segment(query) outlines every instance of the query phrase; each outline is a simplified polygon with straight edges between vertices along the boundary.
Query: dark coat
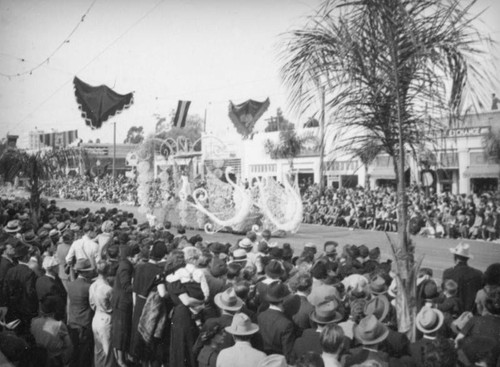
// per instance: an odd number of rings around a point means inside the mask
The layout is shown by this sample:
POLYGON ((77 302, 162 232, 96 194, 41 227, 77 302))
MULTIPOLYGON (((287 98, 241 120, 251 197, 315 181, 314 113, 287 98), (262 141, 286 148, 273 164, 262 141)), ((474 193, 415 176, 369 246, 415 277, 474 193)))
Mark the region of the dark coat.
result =
POLYGON ((40 302, 46 297, 49 296, 55 298, 56 303, 55 318, 58 320, 64 320, 65 318, 67 299, 67 293, 60 278, 56 277, 55 279, 50 277, 45 274, 37 279, 36 284, 36 289, 38 298, 40 302))
POLYGON ((91 283, 87 280, 79 277, 75 280, 68 283, 68 296, 69 300, 68 317, 68 326, 74 328, 91 328, 93 313, 89 301, 89 290, 91 283))
POLYGON ((410 344, 409 348, 411 357, 417 367, 422 367, 423 365, 423 352, 425 345, 430 344, 432 344, 433 340, 424 338, 421 339, 411 344, 410 344))
POLYGON ((13 268, 16 264, 12 259, 12 261, 3 256, 1 257, 0 258, 0 306, 7 306, 7 295, 4 295, 3 290, 3 286, 5 277, 9 269, 13 268))
POLYGON ((43 275, 37 279, 36 284, 36 290, 39 301, 40 300, 49 295, 55 296, 66 302, 67 297, 67 293, 64 287, 60 278, 52 278, 46 275, 43 275))
POLYGON ((314 307, 311 304, 307 299, 307 297, 300 295, 300 307, 298 312, 293 316, 293 320, 295 324, 298 328, 300 333, 305 330, 311 327, 310 318, 310 314, 314 311, 314 307))
POLYGON ((134 270, 133 266, 131 262, 127 260, 120 260, 117 271, 113 288, 112 307, 114 309, 118 309, 126 311, 131 310, 133 306, 132 285, 132 278, 134 270))
POLYGON ((261 313, 257 317, 263 344, 263 349, 266 354, 283 354, 289 363, 291 360, 293 347, 295 339, 295 324, 281 312, 273 309, 268 309, 261 313))
POLYGON ((452 268, 446 269, 443 273, 443 278, 442 283, 449 279, 453 280, 458 284, 457 297, 462 301, 463 311, 474 311, 476 293, 483 287, 483 272, 471 267, 464 263, 459 262, 452 268))
POLYGON ((29 320, 38 315, 38 299, 36 291, 36 274, 25 264, 18 264, 8 270, 4 280, 3 289, 3 293, 7 298, 8 315, 7 318, 12 319, 19 318, 24 321, 29 320))
POLYGON ((321 354, 322 352, 322 348, 320 342, 320 333, 315 329, 310 328, 303 331, 302 336, 296 339, 293 348, 292 356, 292 360, 295 361, 302 356, 305 352, 312 351, 321 354))

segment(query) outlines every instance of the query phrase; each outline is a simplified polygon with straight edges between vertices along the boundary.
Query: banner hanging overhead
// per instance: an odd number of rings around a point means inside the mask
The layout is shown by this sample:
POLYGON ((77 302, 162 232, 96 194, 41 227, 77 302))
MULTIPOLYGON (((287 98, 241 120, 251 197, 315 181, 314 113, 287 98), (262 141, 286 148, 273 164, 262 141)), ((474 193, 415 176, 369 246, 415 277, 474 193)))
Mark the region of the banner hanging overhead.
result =
POLYGON ((239 133, 245 138, 249 137, 252 133, 255 125, 258 120, 264 113, 268 109, 270 102, 268 97, 264 102, 260 102, 252 100, 247 100, 247 101, 237 105, 234 105, 230 100, 229 107, 229 117, 233 123, 239 133))
POLYGON ((133 101, 133 93, 130 93, 123 95, 117 93, 105 85, 102 85, 95 87, 85 83, 75 76, 73 81, 74 85, 74 90, 77 102, 81 111, 82 116, 85 120, 86 124, 93 129, 99 129, 106 120, 111 117, 132 105, 133 101))

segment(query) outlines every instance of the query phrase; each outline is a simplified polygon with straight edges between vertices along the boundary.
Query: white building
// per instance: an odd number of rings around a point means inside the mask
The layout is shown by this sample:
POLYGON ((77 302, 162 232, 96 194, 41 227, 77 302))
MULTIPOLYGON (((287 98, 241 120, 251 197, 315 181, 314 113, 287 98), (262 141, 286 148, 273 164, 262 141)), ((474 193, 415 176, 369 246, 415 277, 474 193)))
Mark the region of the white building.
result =
MULTIPOLYGON (((433 150, 435 157, 435 164, 430 167, 435 177, 434 186, 437 192, 468 193, 485 190, 495 190, 499 188, 500 164, 486 157, 484 153, 483 140, 491 129, 500 129, 500 111, 492 111, 475 115, 467 115, 458 126, 443 130, 443 133, 433 150)), ((223 141, 223 137, 213 138, 219 149, 214 149, 203 141, 203 159, 209 170, 220 169, 229 166, 235 168, 237 179, 250 181, 255 178, 272 176, 281 182, 287 173, 291 172, 290 165, 293 164, 293 172, 298 174, 298 181, 320 182, 320 156, 317 147, 312 146, 293 160, 285 159, 274 159, 266 152, 265 145, 266 140, 277 142, 279 138, 279 132, 256 133, 252 139, 223 141)), ((337 153, 325 154, 323 179, 328 186, 343 187, 365 186, 366 178, 372 187, 396 184, 393 160, 386 154, 379 154, 368 167, 364 167, 358 158, 337 153)), ((411 157, 407 157, 406 182, 420 184, 422 167, 411 157)), ((297 135, 310 134, 318 136, 319 128, 297 129, 297 135)), ((328 140, 324 151, 331 151, 328 140)))

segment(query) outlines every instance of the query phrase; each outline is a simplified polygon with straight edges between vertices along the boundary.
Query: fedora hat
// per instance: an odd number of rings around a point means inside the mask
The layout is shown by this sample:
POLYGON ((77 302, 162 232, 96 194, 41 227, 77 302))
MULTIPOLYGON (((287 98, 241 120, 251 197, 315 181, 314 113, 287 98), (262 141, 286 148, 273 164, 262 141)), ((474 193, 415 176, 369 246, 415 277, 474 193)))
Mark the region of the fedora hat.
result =
POLYGON ((369 286, 371 293, 375 295, 379 295, 387 293, 388 287, 385 281, 385 279, 378 275, 377 275, 371 279, 369 286))
POLYGON ((265 297, 267 301, 273 303, 277 303, 281 302, 286 299, 285 298, 289 296, 291 292, 290 291, 286 285, 281 282, 274 282, 269 285, 267 290, 266 297, 265 297))
POLYGON ((77 260, 74 266, 74 270, 76 271, 83 272, 89 272, 94 270, 94 268, 88 259, 83 259, 83 258, 77 260))
POLYGON ((236 313, 233 317, 232 321, 230 326, 225 327, 225 331, 229 333, 234 335, 238 335, 242 336, 254 334, 259 331, 259 325, 252 323, 250 319, 246 314, 242 313, 236 313))
POLYGON ((217 294, 214 298, 214 303, 221 309, 228 311, 239 311, 243 305, 243 301, 238 297, 237 297, 233 287, 232 287, 222 292, 217 294))
POLYGON ((5 232, 9 233, 13 233, 17 232, 21 230, 21 228, 19 220, 12 220, 8 222, 6 227, 4 229, 5 232))
POLYGON ((378 320, 383 321, 386 317, 389 312, 390 308, 390 304, 386 296, 378 296, 373 298, 367 302, 364 308, 364 315, 372 315, 376 316, 378 320))
POLYGON ((452 248, 450 248, 450 252, 456 255, 457 255, 468 258, 473 259, 473 257, 470 253, 470 248, 469 244, 465 243, 459 243, 456 247, 452 248))
POLYGON ((389 329, 383 324, 373 315, 369 315, 359 321, 359 324, 354 326, 354 336, 361 344, 366 345, 371 345, 379 343, 386 339, 389 333, 389 329))
POLYGON ((310 316, 311 321, 320 324, 338 323, 343 319, 343 315, 338 311, 339 305, 338 300, 334 299, 333 300, 317 305, 313 311, 310 316))
POLYGON ((443 324, 444 320, 444 315, 440 310, 433 308, 427 307, 423 307, 417 315, 415 320, 417 329, 421 331, 422 333, 427 334, 435 332, 439 330, 443 324))
POLYGON ((269 277, 274 279, 278 279, 282 277, 284 275, 285 271, 284 267, 283 266, 278 260, 273 259, 268 262, 265 268, 265 274, 269 277))

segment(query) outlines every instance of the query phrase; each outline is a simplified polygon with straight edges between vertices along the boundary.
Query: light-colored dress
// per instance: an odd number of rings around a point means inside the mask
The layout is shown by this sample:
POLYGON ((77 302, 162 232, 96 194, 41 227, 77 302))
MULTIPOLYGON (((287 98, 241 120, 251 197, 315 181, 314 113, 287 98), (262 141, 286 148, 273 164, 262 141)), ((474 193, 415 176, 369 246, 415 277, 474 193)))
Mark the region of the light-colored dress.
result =
POLYGON ((110 285, 103 279, 99 277, 90 287, 89 292, 89 302, 91 307, 95 312, 92 323, 92 327, 94 338, 94 366, 97 367, 112 366, 113 359, 113 355, 111 347, 111 317, 112 309, 111 305, 112 289, 110 285))

